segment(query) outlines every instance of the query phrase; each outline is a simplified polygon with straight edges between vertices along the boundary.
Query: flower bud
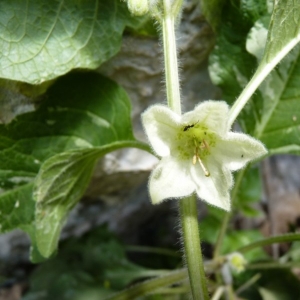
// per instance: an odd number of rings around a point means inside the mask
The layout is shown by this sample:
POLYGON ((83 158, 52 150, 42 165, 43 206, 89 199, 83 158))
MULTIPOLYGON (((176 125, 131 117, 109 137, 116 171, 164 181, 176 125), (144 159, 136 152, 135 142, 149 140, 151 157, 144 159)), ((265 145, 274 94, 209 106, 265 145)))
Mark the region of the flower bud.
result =
POLYGON ((132 14, 136 16, 140 16, 144 15, 149 12, 148 0, 128 0, 127 2, 128 8, 132 14))
POLYGON ((242 254, 238 252, 234 252, 227 257, 229 265, 230 265, 231 269, 238 273, 239 273, 245 270, 245 266, 247 263, 247 262, 242 254))

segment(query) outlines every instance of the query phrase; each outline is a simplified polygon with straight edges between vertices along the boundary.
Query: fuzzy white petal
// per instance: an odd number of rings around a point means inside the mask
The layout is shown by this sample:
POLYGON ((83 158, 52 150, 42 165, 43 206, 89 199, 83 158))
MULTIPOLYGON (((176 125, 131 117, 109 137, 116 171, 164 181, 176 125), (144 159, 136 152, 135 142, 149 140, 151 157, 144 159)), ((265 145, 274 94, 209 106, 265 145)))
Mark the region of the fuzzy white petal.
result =
POLYGON ((197 186, 196 191, 198 195, 201 199, 214 206, 216 206, 227 211, 230 211, 230 195, 229 191, 232 186, 233 182, 232 176, 230 171, 226 168, 222 168, 213 158, 207 164, 207 168, 210 172, 210 176, 208 177, 205 176, 203 171, 200 166, 196 164, 196 165, 191 168, 191 174, 193 179, 197 186))
POLYGON ((182 116, 182 122, 185 124, 193 124, 197 122, 203 123, 212 131, 213 131, 219 135, 224 135, 229 129, 227 124, 229 107, 226 102, 222 101, 205 101, 197 106, 193 111, 187 113, 182 116))
POLYGON ((160 162, 151 174, 149 186, 151 200, 153 204, 157 204, 168 198, 178 198, 189 195, 195 191, 195 185, 190 176, 189 164, 184 161, 180 160, 175 160, 169 157, 163 157, 160 162))
POLYGON ((217 143, 216 147, 212 149, 211 155, 215 157, 221 163, 228 168, 233 171, 243 168, 248 162, 258 158, 266 154, 267 150, 261 142, 245 134, 241 133, 236 133, 230 132, 217 143))
POLYGON ((175 113, 168 108, 162 105, 155 105, 146 110, 142 115, 142 121, 147 135, 152 147, 157 154, 162 157, 170 155, 170 149, 180 126, 180 116, 175 113))

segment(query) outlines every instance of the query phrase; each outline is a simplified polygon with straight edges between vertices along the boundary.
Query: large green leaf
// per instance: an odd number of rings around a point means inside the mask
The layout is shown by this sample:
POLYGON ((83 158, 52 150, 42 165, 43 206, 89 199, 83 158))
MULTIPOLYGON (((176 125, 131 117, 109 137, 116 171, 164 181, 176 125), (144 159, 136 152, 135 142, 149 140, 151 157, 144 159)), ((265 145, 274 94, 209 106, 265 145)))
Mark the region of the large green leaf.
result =
MULTIPOLYGON (((225 99, 231 104, 250 80, 255 66, 259 66, 249 85, 259 77, 264 75, 277 61, 285 46, 291 42, 296 43, 299 36, 299 17, 291 18, 287 17, 295 14, 299 9, 300 1, 277 1, 272 15, 267 39, 267 29, 270 18, 270 12, 265 4, 264 10, 260 10, 260 14, 245 13, 245 6, 233 6, 229 9, 234 16, 245 18, 247 26, 239 26, 239 19, 232 17, 228 23, 228 14, 223 16, 225 27, 221 32, 217 48, 212 55, 210 69, 212 78, 215 83, 222 87, 225 99), (267 45, 264 53, 265 44, 267 45)), ((239 121, 244 130, 264 142, 270 153, 287 153, 300 154, 300 135, 299 131, 300 119, 300 91, 297 85, 299 78, 299 58, 300 50, 297 46, 267 78, 257 91, 239 116, 239 121)))
POLYGON ((71 0, 62 1, 58 0, 12 0, 0 2, 0 50, 1 62, 0 77, 34 84, 49 80, 66 73, 70 70, 76 68, 95 68, 118 52, 121 42, 121 36, 126 25, 134 26, 135 22, 128 12, 126 4, 119 0, 87 0, 83 1, 71 0))
POLYGON ((0 185, 3 190, 9 190, 29 182, 36 176, 42 163, 47 159, 59 153, 75 149, 90 148, 104 145, 122 140, 133 140, 130 116, 130 105, 128 96, 117 84, 96 73, 75 73, 61 78, 51 87, 36 111, 20 115, 7 125, 0 124, 0 185))
POLYGON ((300 79, 300 48, 298 46, 282 62, 271 74, 259 88, 263 96, 264 100, 260 120, 256 125, 255 136, 265 143, 270 153, 283 153, 300 154, 300 89, 298 83, 300 79))
MULTIPOLYGON (((262 63, 268 64, 283 52, 284 52, 284 48, 288 48, 292 49, 300 40, 300 0, 279 0, 274 2, 274 12, 273 10, 265 51, 262 63)), ((283 53, 284 56, 287 53, 283 53)))
POLYGON ((96 147, 89 149, 80 149, 62 153, 48 159, 42 166, 35 182, 35 198, 37 202, 36 213, 36 242, 39 252, 45 257, 49 257, 56 249, 58 242, 61 229, 65 219, 68 213, 80 199, 84 192, 89 182, 96 160, 111 151, 125 147, 140 147, 139 142, 131 141, 119 141, 121 142, 110 143, 102 147, 96 147))
POLYGON ((36 211, 36 233, 35 231, 36 242, 39 252, 45 257, 49 257, 56 249, 58 242, 61 229, 69 210, 73 208, 82 195, 86 188, 91 176, 95 162, 98 157, 97 152, 92 149, 76 150, 72 152, 66 152, 52 157, 45 162, 42 167, 35 183, 35 191, 34 195, 37 202, 36 211))
MULTIPOLYGON (((300 48, 296 47, 281 63, 271 74, 259 88, 263 98, 263 105, 260 113, 260 121, 256 123, 255 136, 263 141, 268 148, 270 153, 289 153, 300 154, 300 134, 299 130, 300 120, 300 90, 297 85, 300 75, 299 68, 300 64, 299 60, 300 52, 300 48)), ((252 82, 267 71, 270 67, 274 67, 300 40, 300 1, 291 1, 293 0, 284 1, 280 0, 274 4, 274 10, 272 14, 264 54, 262 58, 256 53, 252 53, 260 60, 261 59, 258 69, 253 77, 252 82)), ((266 23, 262 22, 261 27, 255 30, 254 37, 257 41, 263 27, 266 23)), ((259 44, 257 48, 263 49, 263 44, 259 44)), ((251 35, 248 39, 254 39, 251 35)))
MULTIPOLYGON (((68 209, 72 208, 82 195, 90 177, 96 158, 108 152, 124 146, 141 146, 135 141, 132 133, 130 115, 130 104, 127 94, 114 82, 96 73, 85 73, 81 72, 68 75, 59 79, 49 90, 37 111, 21 115, 7 125, 0 125, 0 185, 3 192, 0 196, 0 219, 3 232, 18 227, 25 228, 34 222, 34 202, 32 196, 32 184, 37 174, 40 174, 37 180, 36 192, 38 204, 37 223, 39 230, 46 231, 47 227, 43 220, 49 221, 49 212, 52 208, 57 223, 47 225, 60 228, 68 209), (68 178, 62 174, 63 178, 56 176, 51 177, 55 184, 51 186, 48 175, 55 166, 55 171, 63 170, 72 177, 68 178), (63 214, 58 205, 63 197, 66 197, 63 214), (54 194, 62 196, 55 201, 51 198, 54 194), (51 205, 44 211, 44 202, 51 205), (98 155, 90 155, 90 151, 96 153, 98 155), (42 191, 37 190, 41 184, 42 191), (74 183, 75 189, 71 190, 74 183)), ((28 228, 30 235, 34 234, 32 229, 28 228)), ((35 243, 39 244, 38 238, 35 243)))

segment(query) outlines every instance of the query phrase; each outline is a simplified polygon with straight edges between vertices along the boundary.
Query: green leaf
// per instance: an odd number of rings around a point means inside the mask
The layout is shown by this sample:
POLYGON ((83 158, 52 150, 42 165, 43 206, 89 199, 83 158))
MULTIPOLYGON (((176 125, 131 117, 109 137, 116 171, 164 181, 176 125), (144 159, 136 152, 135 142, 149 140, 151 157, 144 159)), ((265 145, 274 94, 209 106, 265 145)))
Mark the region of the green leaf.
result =
POLYGON ((201 240, 207 242, 211 244, 213 244, 216 242, 220 228, 223 219, 224 219, 226 212, 223 211, 212 206, 207 206, 207 216, 202 220, 201 221, 200 226, 201 230, 200 234, 201 240))
MULTIPOLYGON (((261 213, 251 205, 257 203, 260 199, 262 192, 262 185, 259 168, 256 165, 251 167, 247 168, 245 172, 239 189, 238 190, 236 199, 234 200, 235 208, 238 211, 242 213, 246 216, 251 217, 257 216, 261 213)), ((238 173, 234 174, 237 175, 238 173)))
MULTIPOLYGON (((300 122, 299 119, 300 115, 296 113, 299 109, 299 90, 295 84, 298 80, 299 75, 297 70, 300 50, 298 46, 293 53, 283 61, 277 69, 271 74, 260 88, 263 98, 263 106, 260 112, 259 120, 256 127, 255 136, 263 141, 268 148, 270 153, 289 153, 300 154, 300 145, 298 137, 299 127, 300 122)), ((300 39, 300 19, 297 14, 300 10, 300 2, 289 0, 287 1, 276 1, 274 5, 274 10, 271 19, 264 55, 256 72, 251 80, 245 90, 255 90, 255 88, 280 61, 286 56, 288 52, 296 46, 300 39)), ((238 100, 244 98, 242 94, 238 100)))
POLYGON ((264 57, 262 63, 268 64, 282 54, 285 56, 288 53, 284 51, 290 51, 300 40, 300 2, 297 0, 279 0, 274 3, 274 10, 272 14, 268 37, 265 50, 264 57))
POLYGON ((76 150, 62 153, 48 159, 42 166, 35 182, 35 191, 34 195, 37 202, 35 223, 36 221, 36 241, 38 249, 42 256, 49 257, 57 248, 60 232, 68 213, 80 199, 86 189, 91 177, 97 159, 114 150, 126 147, 130 147, 139 146, 138 142, 121 142, 111 143, 106 146, 89 149, 76 150))
MULTIPOLYGON (((253 115, 255 122, 254 136, 263 141, 266 145, 270 154, 279 153, 287 153, 300 154, 300 146, 298 136, 300 121, 299 107, 300 91, 297 87, 297 83, 300 75, 299 71, 299 64, 300 48, 298 45, 266 79, 260 86, 258 91, 261 96, 261 109, 255 112, 256 117, 253 115)), ((258 60, 261 59, 260 55, 263 44, 252 53, 257 56, 258 60)), ((253 30, 251 39, 255 39, 260 34, 261 30, 253 30)), ((259 101, 258 97, 256 97, 256 102, 259 101)), ((248 40, 248 44, 252 41, 248 40)))
POLYGON ((298 47, 291 52, 271 74, 260 87, 260 90, 264 97, 264 105, 261 114, 260 122, 257 123, 255 132, 255 136, 260 139, 267 147, 270 153, 270 154, 281 153, 300 154, 299 125, 300 127, 300 91, 298 84, 300 77, 299 66, 300 68, 300 47, 298 47))
POLYGON ((75 68, 87 68, 94 69, 114 55, 119 51, 123 31, 126 25, 135 26, 136 21, 131 17, 125 3, 119 0, 87 0, 83 1, 69 0, 65 1, 12 0, 0 2, 0 38, 1 64, 0 77, 20 81, 36 84, 59 76, 75 68))
MULTIPOLYGON (((222 20, 218 34, 215 48, 209 58, 209 68, 210 76, 214 84, 222 88, 223 97, 231 106, 249 81, 252 75, 253 71, 257 65, 257 61, 254 56, 247 51, 246 47, 247 37, 251 29, 258 20, 267 14, 267 9, 265 1, 256 1, 255 6, 252 1, 230 1, 223 7, 222 20)), ((244 131, 252 135, 255 129, 256 119, 256 114, 261 108, 262 99, 260 93, 254 95, 253 99, 240 114, 238 119, 244 131)))
MULTIPOLYGON (((238 9, 232 6, 228 15, 235 14, 236 18, 230 18, 228 24, 228 16, 223 17, 224 27, 221 32, 217 47, 211 57, 210 70, 213 81, 223 89, 225 99, 231 104, 242 91, 245 85, 250 82, 239 98, 246 101, 248 97, 246 93, 255 91, 255 87, 283 56, 283 51, 287 51, 287 46, 297 42, 299 38, 299 17, 288 18, 299 10, 299 1, 277 1, 271 19, 265 52, 264 53, 267 25, 270 17, 269 10, 265 3, 265 9, 255 14, 245 13, 245 8, 241 5, 238 9), (251 72, 260 61, 260 65, 253 78, 251 72), (244 26, 237 24, 245 15, 244 26)), ((241 112, 238 119, 244 131, 261 140, 269 150, 269 154, 282 153, 300 154, 299 128, 300 124, 299 101, 300 94, 298 86, 299 76, 299 64, 300 48, 296 47, 266 79, 241 112)), ((234 105, 231 111, 236 110, 234 105)))
POLYGON ((235 286, 240 286, 246 284, 245 281, 249 281, 250 278, 259 274, 259 278, 252 286, 248 286, 245 290, 239 293, 239 297, 242 299, 261 300, 294 300, 299 299, 298 295, 300 295, 300 289, 299 280, 291 270, 277 268, 279 269, 264 270, 266 269, 258 269, 254 272, 249 270, 239 275, 241 276, 235 278, 235 283, 240 282, 235 286))
MULTIPOLYGON (((70 91, 70 110, 60 106, 56 110, 66 116, 60 116, 60 120, 68 121, 63 125, 65 130, 74 130, 78 123, 84 127, 85 139, 91 145, 83 149, 66 152, 50 157, 42 166, 35 182, 35 198, 37 202, 36 217, 36 241, 38 249, 42 256, 49 257, 56 249, 61 229, 68 213, 80 199, 84 192, 89 182, 96 160, 107 153, 123 147, 144 147, 141 143, 135 141, 132 134, 129 115, 130 110, 128 98, 125 93, 114 84, 107 80, 105 80, 104 88, 97 88, 99 83, 97 77, 103 79, 101 76, 94 74, 87 79, 90 83, 82 92, 81 88, 70 91), (80 97, 80 99, 88 98, 90 100, 78 103, 80 109, 73 104, 74 97, 80 97), (82 112, 87 118, 87 120, 81 117, 82 112), (100 103, 99 103, 96 98, 101 97, 100 103), (96 77, 94 82, 92 76, 96 77), (95 124, 97 128, 93 128, 95 124), (86 93, 88 88, 89 93, 86 93)), ((58 102, 59 100, 61 91, 57 83, 53 97, 58 102)), ((77 84, 81 87, 82 83, 77 83, 72 80, 72 86, 77 84)), ((65 100, 63 105, 68 107, 68 100, 65 100)), ((66 85, 62 83, 63 91, 66 91, 66 85)), ((78 79, 83 77, 77 74, 75 77, 79 76, 78 79)), ((81 132, 76 129, 77 135, 81 132)))
POLYGON ((89 182, 97 156, 92 149, 67 152, 54 156, 49 159, 43 164, 39 174, 35 182, 35 198, 37 202, 35 223, 36 221, 36 239, 38 250, 44 257, 48 257, 56 250, 62 226, 68 213, 75 205, 83 194, 89 182))
POLYGON ((286 300, 299 299, 300 289, 300 284, 299 280, 290 270, 278 269, 271 269, 273 270, 263 271, 262 274, 263 275, 259 281, 259 286, 258 290, 263 300, 286 300))
POLYGON ((262 237, 261 233, 256 230, 241 230, 237 231, 235 230, 231 230, 226 236, 222 245, 222 253, 229 254, 227 253, 236 252, 241 252, 246 258, 248 262, 253 261, 258 261, 256 260, 267 258, 267 256, 265 252, 260 248, 256 248, 255 251, 249 253, 245 251, 240 251, 240 249, 243 249, 242 245, 246 245, 249 244, 254 240, 258 240, 262 239, 262 237))
POLYGON ((288 252, 288 253, 285 254, 285 256, 290 257, 292 261, 299 262, 300 262, 300 241, 295 241, 297 242, 293 242, 291 247, 288 252))
POLYGON ((132 281, 144 277, 140 276, 146 269, 131 262, 126 257, 124 247, 113 235, 104 228, 100 227, 79 238, 70 238, 62 243, 58 255, 45 262, 35 269, 33 273, 30 277, 30 287, 24 299, 30 299, 49 300, 58 299, 62 300, 77 299, 90 299, 89 297, 85 298, 81 295, 97 292, 98 299, 102 299, 113 291, 124 288, 132 281))
MULTIPOLYGON (((8 125, 0 124, 0 186, 3 192, 0 196, 0 219, 3 232, 19 227, 25 229, 32 237, 36 234, 39 238, 48 227, 57 228, 53 233, 56 239, 68 209, 74 206, 84 191, 87 184, 96 159, 103 154, 121 147, 130 146, 147 149, 143 145, 135 140, 132 133, 130 115, 130 103, 127 94, 114 82, 96 73, 85 73, 81 72, 68 75, 59 79, 51 87, 45 96, 37 111, 24 114, 16 118, 8 125), (41 193, 35 187, 39 208, 37 215, 39 230, 35 233, 31 227, 34 220, 35 204, 32 197, 32 184, 39 172, 38 185, 41 185, 41 193), (70 179, 60 173, 64 180, 59 177, 53 176, 53 185, 47 181, 54 167, 59 174, 60 168, 64 169, 63 164, 65 165, 65 172, 69 174, 70 179), (56 223, 47 224, 51 215, 55 217, 56 223), (64 196, 66 199, 62 208, 59 204, 64 196), (53 202, 52 195, 61 195, 53 202), (49 198, 51 204, 44 214, 44 209, 49 203, 49 198), (84 181, 75 184, 80 178, 84 181), (72 183, 77 187, 72 190, 72 183), (49 216, 50 206, 53 210, 49 216)), ((32 238, 35 244, 40 245, 39 239, 32 238)), ((42 240, 42 249, 48 248, 42 240)), ((49 240, 49 244, 53 244, 53 240, 49 240)))
POLYGON ((0 231, 3 232, 10 230, 14 228, 21 228, 28 225, 33 221, 35 204, 32 198, 33 183, 28 183, 10 191, 5 192, 0 195, 0 231))
POLYGON ((20 115, 7 125, 0 124, 0 186, 3 191, 10 190, 31 182, 39 171, 40 167, 45 160, 59 153, 75 149, 96 147, 122 140, 134 140, 131 127, 130 112, 130 103, 127 94, 115 83, 96 73, 75 73, 61 78, 49 89, 37 111, 20 115))

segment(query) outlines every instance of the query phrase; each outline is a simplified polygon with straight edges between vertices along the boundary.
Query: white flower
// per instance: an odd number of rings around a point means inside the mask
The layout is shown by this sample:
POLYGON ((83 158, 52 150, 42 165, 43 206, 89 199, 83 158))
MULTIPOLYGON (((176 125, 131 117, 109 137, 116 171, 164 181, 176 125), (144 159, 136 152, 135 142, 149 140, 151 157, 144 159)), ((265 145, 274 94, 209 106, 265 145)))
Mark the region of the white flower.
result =
POLYGON ((262 143, 245 134, 231 132, 228 123, 228 105, 222 101, 206 101, 197 106, 194 110, 181 116, 176 114, 168 107, 161 105, 154 105, 143 113, 142 120, 148 138, 155 152, 162 158, 151 174, 149 186, 152 203, 157 204, 168 198, 180 198, 196 192, 199 197, 208 203, 228 211, 230 210, 230 196, 229 191, 233 184, 231 172, 242 168, 250 161, 262 156, 268 153, 262 143))

